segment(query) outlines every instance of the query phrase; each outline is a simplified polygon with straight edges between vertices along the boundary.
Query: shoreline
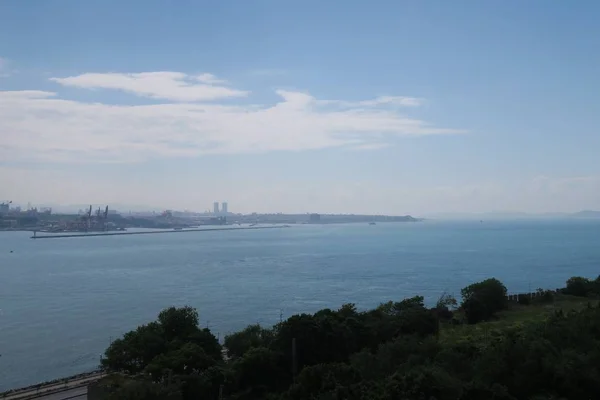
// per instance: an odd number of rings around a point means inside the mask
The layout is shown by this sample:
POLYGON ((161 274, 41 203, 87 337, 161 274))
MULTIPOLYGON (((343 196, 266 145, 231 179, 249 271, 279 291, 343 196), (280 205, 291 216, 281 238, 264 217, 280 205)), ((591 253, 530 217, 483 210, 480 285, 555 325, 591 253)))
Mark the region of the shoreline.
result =
POLYGON ((270 229, 276 229, 289 228, 288 224, 280 226, 245 227, 217 228, 200 228, 176 230, 161 230, 129 232, 125 231, 102 233, 85 233, 61 234, 45 235, 39 236, 34 231, 34 236, 29 237, 32 239, 51 239, 64 238, 87 237, 112 236, 138 235, 149 234, 179 233, 190 232, 226 231, 235 230, 247 230, 270 229))

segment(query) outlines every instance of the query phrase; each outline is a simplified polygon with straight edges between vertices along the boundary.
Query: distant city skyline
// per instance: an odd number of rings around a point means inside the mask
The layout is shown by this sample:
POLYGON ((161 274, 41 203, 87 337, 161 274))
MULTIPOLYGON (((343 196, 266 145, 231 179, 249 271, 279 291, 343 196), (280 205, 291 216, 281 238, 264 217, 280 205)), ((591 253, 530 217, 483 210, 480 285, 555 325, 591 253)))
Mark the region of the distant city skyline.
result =
POLYGON ((235 212, 336 213, 407 215, 500 211, 545 212, 571 212, 600 209, 600 177, 597 91, 600 87, 600 24, 600 2, 560 2, 507 0, 502 2, 444 1, 413 2, 307 1, 298 3, 263 0, 236 3, 236 7, 192 1, 173 7, 157 0, 87 2, 67 0, 58 2, 25 1, 0 2, 0 102, 0 201, 11 200, 20 205, 121 204, 144 208, 206 211, 214 201, 228 201, 235 212))

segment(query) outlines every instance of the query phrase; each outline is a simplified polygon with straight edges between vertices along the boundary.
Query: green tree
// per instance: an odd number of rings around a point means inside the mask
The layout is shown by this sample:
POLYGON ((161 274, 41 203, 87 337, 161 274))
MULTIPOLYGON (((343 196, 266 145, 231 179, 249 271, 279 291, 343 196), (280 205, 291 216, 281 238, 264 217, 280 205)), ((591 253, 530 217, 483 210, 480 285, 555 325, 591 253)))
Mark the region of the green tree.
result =
POLYGON ((437 366, 431 366, 427 366, 417 367, 403 373, 397 373, 391 376, 386 383, 385 394, 384 398, 393 399, 419 400, 423 399, 454 400, 460 398, 463 390, 463 383, 459 380, 455 378, 447 371, 437 366))
POLYGON ((506 308, 507 304, 507 289, 500 281, 494 278, 490 278, 480 282, 472 284, 462 289, 461 293, 463 300, 461 307, 464 311, 469 323, 476 323, 483 320, 488 320, 498 312, 506 308))
POLYGON ((221 386, 232 388, 233 384, 229 370, 224 366, 214 366, 202 371, 179 377, 181 381, 181 391, 183 400, 187 400, 208 399, 206 400, 218 399, 221 392, 221 386))
POLYGON ((146 325, 139 326, 136 330, 128 332, 121 338, 114 341, 105 352, 105 356, 102 360, 103 367, 113 371, 120 371, 131 374, 135 374, 140 372, 156 357, 166 351, 167 347, 167 343, 164 339, 162 326, 158 322, 153 322, 146 325))
POLYGON ((158 316, 158 322, 163 329, 165 339, 170 340, 187 337, 198 330, 198 313, 194 308, 187 306, 181 308, 171 307, 161 311, 158 316))
POLYGON ((159 315, 157 320, 127 333, 121 338, 114 341, 106 351, 102 364, 107 370, 136 374, 144 371, 151 372, 155 379, 159 379, 163 372, 168 370, 178 373, 191 372, 210 367, 221 360, 221 349, 217 340, 208 329, 199 329, 198 324, 198 315, 195 309, 190 307, 176 308, 172 307, 162 311, 159 315))
POLYGON ((235 378, 235 388, 246 393, 246 397, 251 398, 261 398, 267 393, 276 389, 280 390, 290 385, 291 377, 289 365, 285 365, 284 360, 281 354, 266 348, 252 348, 244 354, 244 356, 234 361, 231 367, 235 378))
POLYGON ((170 373, 180 375, 198 373, 215 365, 218 361, 208 355, 201 347, 194 343, 185 343, 178 349, 165 353, 159 355, 150 362, 145 369, 146 372, 150 373, 155 380, 165 376, 170 373))
POLYGON ((224 345, 227 350, 228 356, 232 358, 238 358, 243 356, 248 351, 253 348, 262 347, 270 347, 274 337, 274 332, 269 329, 262 328, 258 323, 254 325, 250 325, 241 331, 225 336, 224 345))
POLYGON ((594 289, 593 282, 586 278, 582 277, 570 277, 566 283, 566 287, 562 293, 575 296, 585 297, 589 295, 594 289))
MULTIPOLYGON (((329 394, 339 393, 341 388, 348 390, 351 386, 355 385, 361 381, 361 378, 357 371, 350 366, 342 363, 331 363, 329 364, 319 364, 305 368, 298 376, 295 383, 290 388, 285 398, 292 400, 298 400, 322 398, 329 394)), ((340 398, 349 398, 346 396, 340 398)))

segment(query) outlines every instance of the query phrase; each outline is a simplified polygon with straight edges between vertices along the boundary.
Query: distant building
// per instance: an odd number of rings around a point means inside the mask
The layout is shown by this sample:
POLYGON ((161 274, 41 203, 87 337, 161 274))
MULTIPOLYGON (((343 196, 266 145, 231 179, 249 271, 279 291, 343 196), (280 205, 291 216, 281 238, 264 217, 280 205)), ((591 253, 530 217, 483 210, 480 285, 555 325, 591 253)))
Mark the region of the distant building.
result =
POLYGON ((7 214, 9 213, 9 203, 0 203, 0 215, 7 214))
POLYGON ((228 203, 223 201, 221 210, 223 214, 227 214, 228 212, 228 203))
POLYGON ((214 202, 213 205, 213 210, 214 214, 219 214, 219 202, 214 202))

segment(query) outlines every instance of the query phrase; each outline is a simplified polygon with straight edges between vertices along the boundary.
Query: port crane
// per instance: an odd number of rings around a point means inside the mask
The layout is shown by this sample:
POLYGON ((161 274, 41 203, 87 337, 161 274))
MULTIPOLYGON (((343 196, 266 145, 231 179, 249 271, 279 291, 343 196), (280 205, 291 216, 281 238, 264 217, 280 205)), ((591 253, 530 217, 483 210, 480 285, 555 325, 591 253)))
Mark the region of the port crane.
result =
POLYGON ((94 216, 92 213, 93 207, 91 204, 87 211, 81 218, 85 225, 86 231, 92 228, 92 223, 98 225, 102 224, 102 230, 106 230, 106 225, 108 218, 108 205, 103 212, 100 207, 96 211, 94 216))

